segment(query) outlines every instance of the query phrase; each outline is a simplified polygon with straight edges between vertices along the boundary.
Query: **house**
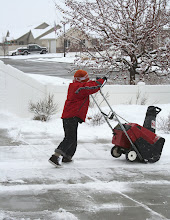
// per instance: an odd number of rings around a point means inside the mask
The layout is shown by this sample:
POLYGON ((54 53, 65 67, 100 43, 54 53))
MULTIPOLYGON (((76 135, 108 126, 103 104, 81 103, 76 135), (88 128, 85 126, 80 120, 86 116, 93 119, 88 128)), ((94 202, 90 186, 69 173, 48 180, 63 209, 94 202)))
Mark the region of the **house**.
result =
MULTIPOLYGON (((52 32, 54 32, 54 27, 50 25, 45 22, 37 26, 32 26, 26 30, 22 30, 22 32, 20 32, 20 34, 16 32, 12 34, 11 32, 11 35, 9 30, 7 34, 12 36, 7 37, 7 42, 8 40, 9 45, 26 45, 36 43, 36 44, 40 44, 41 46, 45 46, 47 45, 42 45, 42 40, 40 40, 43 36, 47 35, 52 32)), ((56 28, 60 28, 59 24, 56 28)))
POLYGON ((25 28, 20 31, 14 30, 16 31, 9 30, 7 33, 6 38, 6 42, 8 47, 8 51, 13 50, 14 50, 20 46, 24 46, 26 45, 35 43, 48 48, 49 53, 63 52, 64 51, 79 52, 83 51, 85 47, 89 49, 92 49, 96 44, 97 46, 98 41, 95 37, 75 28, 71 28, 68 24, 66 30, 65 29, 65 24, 63 29, 60 25, 57 25, 51 26, 45 22, 42 23, 38 25, 32 26, 29 28, 25 28))
POLYGON ((90 35, 89 35, 82 31, 74 27, 75 28, 70 28, 65 31, 65 28, 61 29, 58 29, 56 35, 54 32, 47 35, 41 38, 41 40, 46 40, 48 41, 48 45, 51 50, 48 52, 63 52, 65 47, 65 50, 72 52, 79 52, 83 51, 85 47, 91 49, 95 46, 93 45, 97 45, 97 41, 98 42, 96 38, 90 35), (56 46, 56 50, 54 49, 56 46), (51 49, 53 48, 53 50, 51 49))
MULTIPOLYGON (((60 25, 56 25, 55 27, 50 25, 45 22, 42 23, 38 25, 32 26, 31 26, 27 28, 22 28, 22 30, 8 30, 5 38, 6 42, 5 42, 8 47, 8 51, 13 50, 14 50, 20 46, 22 45, 23 46, 30 44, 38 44, 41 46, 49 47, 48 46, 48 41, 41 38, 51 33, 52 33, 56 32, 54 31, 61 28, 61 26, 60 25)), ((1 50, 0 52, 2 52, 1 50)))

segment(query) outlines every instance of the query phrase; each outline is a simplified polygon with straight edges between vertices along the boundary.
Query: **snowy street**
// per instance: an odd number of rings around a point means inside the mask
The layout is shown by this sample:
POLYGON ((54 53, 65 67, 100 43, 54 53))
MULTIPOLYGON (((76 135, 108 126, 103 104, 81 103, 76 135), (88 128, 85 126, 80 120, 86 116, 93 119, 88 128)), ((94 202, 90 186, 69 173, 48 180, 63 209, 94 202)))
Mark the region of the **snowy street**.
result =
POLYGON ((27 73, 35 75, 39 74, 49 76, 56 76, 69 79, 72 78, 72 70, 74 67, 73 63, 69 63, 69 58, 70 59, 72 60, 70 62, 76 58, 72 57, 70 58, 68 57, 64 58, 67 59, 68 62, 66 63, 62 62, 63 58, 61 53, 57 56, 56 54, 47 54, 42 56, 34 55, 23 56, 5 57, 6 58, 0 57, 0 59, 6 64, 8 64, 26 73, 27 73), (58 61, 60 62, 56 62, 56 58, 58 61))
MULTIPOLYGON (((134 219, 143 220, 156 220, 169 219, 170 213, 169 207, 170 201, 170 173, 169 169, 170 165, 169 156, 170 152, 169 147, 170 139, 170 135, 159 132, 166 140, 161 158, 157 163, 151 164, 144 164, 135 162, 131 163, 125 160, 124 154, 119 158, 113 158, 110 153, 111 147, 112 132, 105 122, 100 126, 95 126, 85 123, 79 126, 78 139, 78 148, 72 163, 68 164, 63 164, 60 168, 56 168, 47 161, 63 137, 62 124, 59 113, 50 121, 46 123, 31 120, 27 118, 23 119, 17 117, 13 115, 1 113, 0 134, 0 169, 0 219, 7 220, 38 220, 57 219, 72 220, 76 219, 85 220, 95 220, 99 219, 114 220, 134 219)), ((125 107, 123 106, 115 106, 116 111, 119 112, 129 120, 135 120, 136 123, 142 124, 146 110, 146 106, 136 106, 130 105, 125 107), (135 116, 135 112, 140 113, 135 116)), ((166 116, 170 105, 159 105, 164 109, 159 116, 166 116)), ((114 120, 113 125, 117 125, 114 120)))

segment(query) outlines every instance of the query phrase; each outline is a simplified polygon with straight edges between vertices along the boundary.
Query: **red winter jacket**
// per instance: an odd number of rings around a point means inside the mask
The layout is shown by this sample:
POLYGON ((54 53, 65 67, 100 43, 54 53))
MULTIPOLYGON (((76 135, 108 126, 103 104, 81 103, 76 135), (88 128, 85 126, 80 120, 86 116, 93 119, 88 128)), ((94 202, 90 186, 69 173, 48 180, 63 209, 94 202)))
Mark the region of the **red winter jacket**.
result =
POLYGON ((97 81, 81 82, 77 82, 70 83, 68 90, 67 98, 65 103, 63 111, 62 116, 63 119, 68 118, 77 117, 85 121, 86 115, 88 110, 89 102, 89 95, 97 92, 100 88, 104 81, 103 79, 98 79, 97 81))

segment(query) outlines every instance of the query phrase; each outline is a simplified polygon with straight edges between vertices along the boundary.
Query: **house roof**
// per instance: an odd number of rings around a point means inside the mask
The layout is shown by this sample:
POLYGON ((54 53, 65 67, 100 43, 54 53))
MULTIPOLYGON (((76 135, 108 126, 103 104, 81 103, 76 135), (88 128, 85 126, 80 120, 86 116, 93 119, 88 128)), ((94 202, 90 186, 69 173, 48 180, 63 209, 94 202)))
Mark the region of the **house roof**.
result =
MULTIPOLYGON (((60 29, 56 31, 56 35, 55 32, 53 32, 41 38, 42 39, 50 40, 55 39, 62 37, 63 37, 64 33, 64 28, 60 28, 60 29)), ((65 28, 65 33, 67 37, 73 35, 71 34, 75 31, 79 31, 82 32, 84 31, 78 30, 78 29, 74 27, 70 27, 70 25, 68 26, 67 24, 65 28)), ((83 33, 86 35, 90 36, 92 38, 96 38, 96 35, 91 33, 83 33)))
MULTIPOLYGON (((31 32, 34 38, 35 39, 39 38, 47 33, 51 30, 51 31, 54 30, 54 27, 50 25, 45 22, 42 23, 37 25, 36 23, 36 25, 32 25, 28 27, 20 29, 13 29, 9 30, 9 36, 7 38, 8 41, 15 40, 16 40, 22 37, 30 32, 31 32)), ((57 25, 57 29, 58 28, 61 26, 57 25)))
POLYGON ((9 36, 7 38, 8 41, 12 40, 16 40, 21 37, 30 32, 31 31, 27 28, 24 28, 20 29, 10 29, 9 32, 9 36))
POLYGON ((53 27, 49 25, 49 26, 43 29, 34 29, 36 28, 31 29, 31 31, 33 35, 34 39, 38 38, 44 34, 52 29, 54 29, 54 27, 53 27))
POLYGON ((48 40, 55 39, 59 36, 55 34, 55 31, 52 32, 48 34, 43 37, 41 37, 41 39, 48 40))

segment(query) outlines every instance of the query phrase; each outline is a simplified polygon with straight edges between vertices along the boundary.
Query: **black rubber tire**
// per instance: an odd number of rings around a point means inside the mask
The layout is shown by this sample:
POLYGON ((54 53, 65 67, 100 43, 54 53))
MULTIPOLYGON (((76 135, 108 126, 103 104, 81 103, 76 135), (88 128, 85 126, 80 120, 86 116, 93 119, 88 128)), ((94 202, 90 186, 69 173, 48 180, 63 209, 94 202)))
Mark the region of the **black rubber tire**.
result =
POLYGON ((119 158, 122 154, 120 147, 116 146, 115 146, 113 147, 112 147, 111 151, 111 155, 116 158, 119 158))
POLYGON ((46 51, 44 50, 43 49, 42 54, 46 54, 46 51))

